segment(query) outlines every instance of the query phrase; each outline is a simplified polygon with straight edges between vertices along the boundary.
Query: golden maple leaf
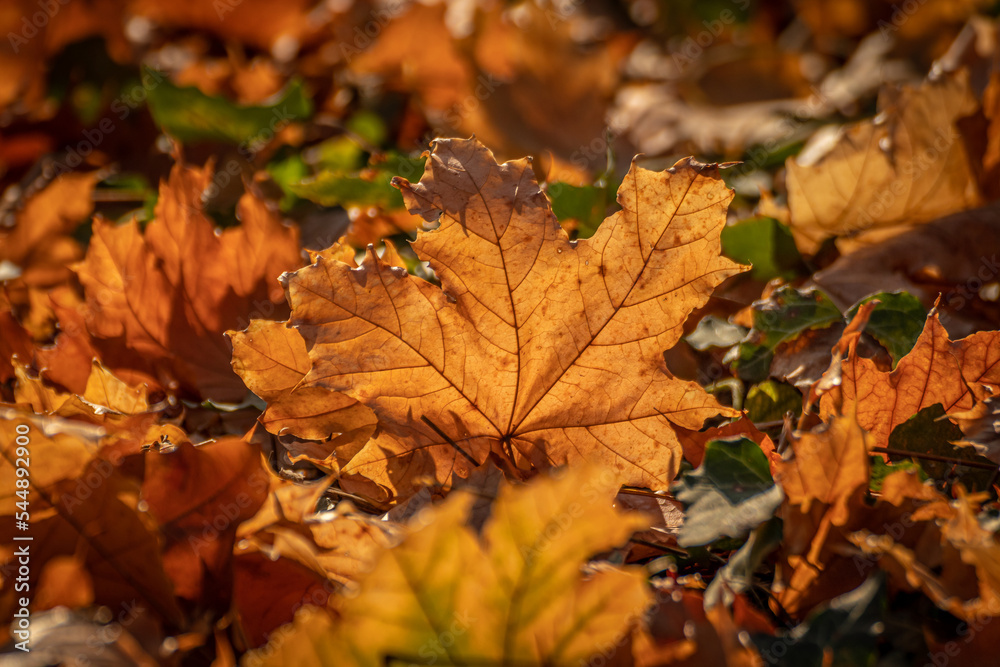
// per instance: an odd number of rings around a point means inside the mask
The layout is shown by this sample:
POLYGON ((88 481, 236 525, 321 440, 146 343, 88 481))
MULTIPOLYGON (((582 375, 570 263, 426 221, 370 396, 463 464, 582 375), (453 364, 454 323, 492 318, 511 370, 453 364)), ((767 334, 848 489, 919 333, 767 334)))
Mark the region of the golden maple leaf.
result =
POLYGON ((609 218, 590 240, 574 242, 561 229, 526 159, 497 165, 491 152, 474 140, 436 141, 420 184, 397 180, 410 211, 441 223, 437 230, 420 234, 413 248, 440 277, 441 289, 384 262, 371 249, 359 269, 319 256, 316 263, 283 277, 292 311, 289 322, 305 339, 312 365, 300 386, 320 386, 345 393, 371 408, 379 418, 380 431, 345 468, 403 496, 429 476, 443 483, 485 461, 491 453, 521 469, 590 460, 614 472, 623 483, 664 488, 676 475, 682 453, 672 426, 699 429, 706 418, 729 412, 696 383, 678 380, 667 371, 661 352, 677 343, 689 312, 705 303, 714 287, 742 268, 719 254, 719 240, 731 194, 719 177, 717 167, 685 159, 661 174, 633 166, 619 191, 620 212, 609 218))
POLYGON ((340 596, 331 601, 338 618, 321 609, 307 609, 298 616, 294 625, 273 633, 271 643, 258 654, 249 654, 246 665, 382 665, 392 661, 449 664, 578 665, 610 647, 623 646, 651 601, 644 575, 636 569, 605 568, 586 577, 580 570, 589 556, 623 543, 633 531, 649 524, 643 515, 619 512, 611 504, 618 487, 614 476, 583 465, 555 478, 540 478, 525 487, 503 487, 480 540, 465 523, 475 496, 457 491, 438 507, 426 510, 418 529, 413 528, 397 547, 382 550, 370 572, 361 581, 356 594, 340 596))
POLYGON ((816 253, 824 238, 865 234, 871 243, 941 216, 978 206, 982 200, 965 146, 955 125, 958 119, 975 111, 976 103, 969 89, 968 74, 963 73, 928 81, 920 87, 884 88, 879 100, 880 116, 845 127, 825 154, 815 157, 804 154, 788 161, 787 185, 791 227, 799 248, 808 253, 816 253))
POLYGON ((244 332, 226 332, 233 343, 232 367, 251 391, 269 403, 259 422, 274 435, 289 434, 299 438, 324 441, 337 433, 338 437, 331 446, 339 448, 351 442, 364 443, 375 429, 375 418, 371 411, 349 396, 320 387, 302 387, 298 384, 309 370, 310 363, 305 344, 298 332, 282 323, 266 320, 253 320, 244 332))

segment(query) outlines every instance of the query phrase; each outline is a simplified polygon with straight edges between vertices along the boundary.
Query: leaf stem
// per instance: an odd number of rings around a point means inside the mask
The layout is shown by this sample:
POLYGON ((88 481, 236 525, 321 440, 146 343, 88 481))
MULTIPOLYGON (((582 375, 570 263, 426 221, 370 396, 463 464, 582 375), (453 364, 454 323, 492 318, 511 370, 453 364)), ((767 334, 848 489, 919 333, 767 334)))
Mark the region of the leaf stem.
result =
POLYGON ((884 447, 874 447, 869 451, 878 453, 923 459, 969 467, 992 470, 996 470, 998 465, 981 462, 966 460, 927 453, 914 452, 903 450, 884 447))

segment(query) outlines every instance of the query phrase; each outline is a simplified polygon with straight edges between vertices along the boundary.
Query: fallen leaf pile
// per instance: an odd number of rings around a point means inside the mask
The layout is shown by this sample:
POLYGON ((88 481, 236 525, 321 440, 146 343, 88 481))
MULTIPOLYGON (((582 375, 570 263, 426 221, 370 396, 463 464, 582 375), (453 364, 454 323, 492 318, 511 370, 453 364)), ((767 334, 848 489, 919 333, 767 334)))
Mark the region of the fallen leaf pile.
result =
POLYGON ((997 2, 768 0, 725 3, 294 0, 14 2, 0 14, 0 467, 0 596, 5 660, 13 664, 195 665, 756 666, 997 664, 1000 563, 1000 28, 997 2))

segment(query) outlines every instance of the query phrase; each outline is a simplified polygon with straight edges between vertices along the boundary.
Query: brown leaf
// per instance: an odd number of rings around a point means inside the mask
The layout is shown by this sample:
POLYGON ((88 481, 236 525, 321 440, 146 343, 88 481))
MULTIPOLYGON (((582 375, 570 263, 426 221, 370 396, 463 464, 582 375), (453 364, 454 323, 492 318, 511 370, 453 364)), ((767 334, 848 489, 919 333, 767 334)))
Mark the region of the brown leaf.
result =
MULTIPOLYGON (((955 342, 950 341, 936 313, 932 312, 927 318, 924 329, 913 348, 890 373, 879 369, 873 360, 858 357, 853 349, 841 365, 842 377, 841 390, 845 406, 857 405, 857 423, 872 435, 872 446, 887 446, 892 430, 922 409, 941 402, 945 412, 962 411, 972 408, 975 397, 971 388, 986 385, 1000 390, 1000 332, 993 331, 981 332, 955 342)), ((824 396, 820 403, 822 415, 829 415, 833 409, 831 396, 824 396)))
POLYGON ((315 514, 318 500, 329 486, 329 480, 324 480, 310 485, 294 484, 273 475, 270 478, 270 493, 255 515, 240 525, 237 533, 239 555, 261 553, 272 559, 281 558, 294 560, 327 581, 344 584, 357 580, 359 575, 369 570, 378 551, 393 543, 389 536, 394 525, 390 522, 374 521, 351 511, 349 503, 339 504, 334 518, 321 520, 315 514))
POLYGON ((251 316, 267 317, 281 312, 281 291, 275 279, 284 271, 300 264, 297 230, 285 227, 263 202, 248 194, 241 199, 237 212, 243 224, 215 233, 214 225, 201 209, 201 194, 211 182, 211 165, 201 169, 177 164, 161 188, 155 218, 142 234, 135 219, 120 226, 98 219, 86 258, 76 269, 85 291, 87 302, 86 326, 106 362, 117 370, 117 350, 123 347, 145 358, 145 370, 159 379, 168 390, 223 401, 239 401, 246 391, 230 367, 230 350, 222 335, 226 330, 247 325, 251 316))
POLYGON ((20 323, 12 311, 10 302, 4 293, 0 293, 0 384, 14 377, 14 367, 11 363, 11 359, 16 355, 23 360, 27 360, 31 357, 32 341, 31 336, 20 323))
POLYGON ((958 500, 953 503, 942 497, 935 502, 914 513, 913 520, 941 520, 941 545, 945 548, 942 556, 932 559, 885 536, 874 536, 866 531, 860 531, 850 536, 851 541, 866 554, 888 561, 883 566, 911 586, 918 587, 941 608, 968 621, 981 621, 1000 615, 1000 546, 992 532, 984 529, 977 518, 978 506, 974 499, 960 491, 958 500), (967 590, 970 582, 974 590, 967 590))
MULTIPOLYGON (((635 663, 638 667, 657 667, 663 665, 677 665, 685 667, 706 667, 720 665, 731 667, 755 667, 764 664, 757 652, 743 643, 738 637, 740 628, 757 625, 759 630, 770 630, 750 612, 747 625, 735 623, 729 609, 723 605, 716 605, 706 613, 701 591, 679 589, 657 591, 656 605, 647 616, 644 626, 635 638, 632 651, 635 663)), ((737 596, 734 611, 741 612, 745 618, 748 606, 741 596, 737 596)))
MULTIPOLYGON (((115 609, 138 602, 143 606, 154 610, 161 619, 172 624, 181 623, 181 616, 161 557, 158 528, 150 516, 140 508, 139 486, 108 461, 95 459, 83 467, 75 462, 75 451, 91 447, 65 434, 50 439, 33 426, 29 431, 31 454, 37 464, 32 466, 30 546, 33 562, 43 564, 64 556, 75 557, 83 564, 93 585, 94 603, 115 609), (62 462, 52 470, 46 470, 64 458, 72 463, 62 462), (37 465, 44 460, 50 465, 37 465)), ((15 608, 16 599, 12 588, 6 588, 0 604, 0 615, 9 619, 15 608)), ((13 542, 0 550, 0 561, 6 566, 16 561, 15 548, 25 543, 13 542)), ((0 524, 7 535, 15 535, 14 514, 4 511, 0 524)), ((31 568, 29 582, 30 590, 36 590, 45 569, 31 568)), ((9 463, 6 452, 0 462, 6 472, 9 463)), ((66 591, 66 595, 78 595, 87 591, 66 591)), ((5 489, 16 489, 12 479, 5 489)), ((79 580, 80 586, 86 586, 86 580, 79 580)), ((5 423, 14 428, 14 420, 5 423)))
POLYGON ((49 287, 67 280, 71 275, 69 265, 83 257, 79 245, 70 235, 80 223, 85 222, 93 209, 92 194, 97 178, 96 171, 88 174, 71 173, 60 176, 39 192, 28 198, 22 210, 17 214, 15 224, 9 232, 0 232, 0 262, 9 262, 21 269, 20 280, 27 285, 37 287, 49 287))
POLYGON ((254 319, 243 332, 226 332, 233 345, 232 367, 250 390, 269 404, 260 420, 267 430, 276 435, 289 434, 300 438, 314 440, 327 440, 334 436, 349 434, 352 442, 363 443, 370 437, 377 422, 372 411, 344 394, 321 387, 299 387, 311 364, 305 343, 298 331, 281 322, 254 319))
POLYGON ((814 274, 811 282, 821 289, 844 311, 876 291, 905 291, 921 299, 928 308, 943 294, 940 305, 942 321, 952 336, 966 336, 977 330, 994 328, 1000 309, 985 299, 984 285, 996 281, 1000 272, 997 256, 1000 252, 1000 225, 997 218, 999 207, 992 205, 958 213, 924 225, 867 248, 862 248, 838 259, 828 267, 814 274))
POLYGON ((917 224, 980 205, 981 198, 964 144, 955 125, 956 120, 975 111, 976 103, 969 90, 967 72, 926 81, 920 88, 886 88, 879 98, 880 116, 844 128, 834 144, 818 157, 807 150, 787 162, 787 183, 791 225, 798 247, 806 253, 815 253, 824 239, 833 236, 850 236, 871 230, 878 232, 894 226, 917 224))
POLYGON ((683 449, 684 457, 692 465, 696 467, 700 466, 704 455, 705 447, 709 441, 738 435, 744 436, 756 442, 769 455, 774 452, 774 445, 770 437, 758 430, 754 424, 743 415, 738 421, 700 431, 694 431, 679 427, 675 429, 679 441, 683 449))
POLYGON ((805 601, 815 601, 815 591, 810 591, 817 579, 828 566, 830 543, 838 540, 837 528, 845 526, 862 507, 864 495, 868 488, 869 454, 868 436, 859 426, 853 416, 835 416, 828 423, 813 431, 794 436, 791 441, 791 458, 778 462, 778 481, 787 496, 782 509, 784 523, 783 547, 791 569, 775 587, 779 603, 790 613, 795 613, 805 601))
POLYGON ((257 448, 237 438, 226 438, 196 447, 186 440, 184 434, 177 429, 169 445, 147 454, 142 493, 150 512, 158 521, 167 540, 164 553, 164 567, 174 583, 177 596, 205 605, 225 609, 229 602, 233 548, 239 524, 255 514, 266 496, 268 483, 257 448))
POLYGON ((454 475, 467 476, 471 461, 480 465, 491 452, 524 466, 546 467, 586 459, 600 463, 631 485, 665 487, 677 472, 681 452, 672 426, 698 429, 709 416, 730 413, 696 383, 677 380, 666 370, 661 352, 677 343, 689 312, 706 302, 714 286, 742 267, 719 256, 719 237, 730 196, 715 168, 684 159, 664 174, 633 167, 618 195, 624 210, 608 220, 591 240, 570 242, 552 214, 526 159, 497 166, 491 153, 474 140, 437 141, 420 185, 399 182, 411 211, 442 222, 437 230, 420 235, 413 247, 441 279, 442 289, 385 264, 371 250, 359 270, 324 259, 284 278, 293 312, 290 321, 305 339, 313 365, 301 386, 322 386, 348 394, 374 410, 381 430, 347 468, 402 495, 410 493, 422 475, 446 482, 454 475))

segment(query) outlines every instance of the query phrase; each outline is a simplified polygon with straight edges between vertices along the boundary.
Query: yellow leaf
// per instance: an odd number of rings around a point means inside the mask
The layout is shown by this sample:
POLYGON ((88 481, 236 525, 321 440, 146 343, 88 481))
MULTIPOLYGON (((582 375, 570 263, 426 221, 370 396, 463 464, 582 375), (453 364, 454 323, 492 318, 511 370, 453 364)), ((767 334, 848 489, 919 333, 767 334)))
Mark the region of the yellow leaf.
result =
POLYGON ((333 615, 316 609, 301 612, 292 626, 277 630, 269 646, 246 658, 244 665, 383 665, 388 661, 451 664, 577 665, 624 638, 635 627, 651 600, 642 572, 609 568, 585 577, 580 568, 589 556, 617 545, 648 521, 639 515, 618 513, 611 505, 617 486, 614 476, 585 466, 554 478, 540 478, 525 488, 504 487, 480 539, 465 524, 474 497, 456 491, 440 506, 417 515, 418 523, 398 546, 384 551, 355 593, 335 599, 333 615))
POLYGON ((874 119, 860 122, 843 129, 832 146, 820 157, 811 159, 804 155, 789 160, 787 180, 791 227, 799 248, 806 253, 815 253, 824 239, 833 236, 849 236, 867 232, 883 232, 887 228, 921 223, 981 204, 981 197, 964 144, 955 124, 958 119, 975 111, 976 103, 969 89, 968 74, 964 72, 928 81, 918 88, 884 89, 879 100, 880 114, 874 119))

